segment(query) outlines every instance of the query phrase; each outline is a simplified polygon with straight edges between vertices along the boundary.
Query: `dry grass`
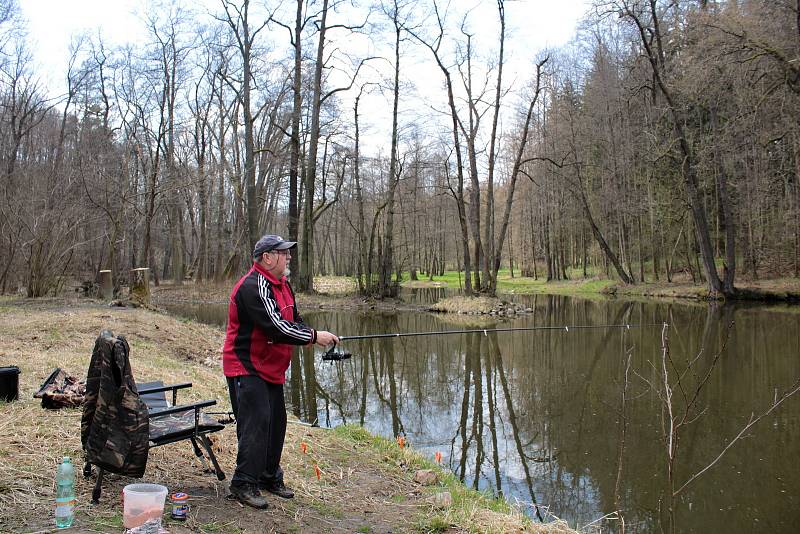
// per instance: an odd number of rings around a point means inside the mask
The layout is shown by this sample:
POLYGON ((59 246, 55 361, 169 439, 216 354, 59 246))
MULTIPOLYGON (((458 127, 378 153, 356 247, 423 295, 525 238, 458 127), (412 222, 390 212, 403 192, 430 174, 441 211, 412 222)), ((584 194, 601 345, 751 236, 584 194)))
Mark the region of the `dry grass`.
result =
MULTIPOLYGON (((77 377, 85 376, 95 336, 104 328, 126 335, 131 345, 131 363, 135 377, 141 382, 154 379, 177 382, 191 381, 195 386, 180 400, 187 401, 208 398, 227 399, 225 385, 217 361, 223 333, 205 325, 183 323, 173 318, 144 310, 112 308, 87 308, 63 302, 44 310, 21 306, 3 306, 0 327, 0 364, 20 366, 20 401, 0 405, 0 531, 15 530, 21 527, 21 520, 31 521, 29 510, 41 510, 45 519, 43 526, 48 525, 54 494, 54 468, 62 456, 70 456, 81 466, 80 409, 44 410, 32 395, 55 367, 60 367, 77 377)), ((147 479, 173 487, 209 480, 192 454, 176 453, 179 444, 152 450, 147 471, 147 479), (179 485, 173 477, 175 472, 184 474, 179 485)), ((104 517, 118 515, 114 508, 123 482, 112 477, 106 486, 104 503, 91 509, 93 517, 102 521, 104 517)), ((79 503, 89 503, 92 483, 78 476, 77 489, 79 503)), ((217 447, 224 451, 228 439, 218 440, 217 447)))
POLYGON ((357 284, 355 279, 349 277, 337 276, 318 276, 314 278, 314 290, 320 293, 329 294, 355 294, 358 289, 357 284))
MULTIPOLYGON (((215 397, 220 411, 228 410, 227 390, 218 360, 223 330, 140 309, 112 308, 61 301, 15 301, 0 298, 0 365, 16 365, 21 368, 19 401, 0 404, 0 532, 52 530, 55 468, 62 455, 70 455, 81 468, 80 409, 44 410, 32 395, 55 367, 61 367, 77 377, 85 375, 95 337, 104 328, 126 336, 130 344, 133 374, 140 383, 154 378, 170 382, 192 381, 194 387, 179 394, 179 402, 215 397)), ((446 532, 563 532, 539 529, 553 525, 533 525, 517 512, 483 508, 486 497, 479 495, 461 499, 446 511, 433 509, 426 501, 426 489, 412 482, 414 465, 422 461, 407 449, 401 451, 404 461, 367 441, 349 438, 347 434, 290 423, 282 462, 288 485, 296 489, 296 498, 287 502, 268 495, 270 508, 265 511, 252 510, 227 499, 228 480, 219 482, 194 455, 186 441, 151 449, 144 481, 163 484, 171 491, 185 491, 191 495, 189 520, 184 523, 168 522, 170 532, 405 532, 433 531, 444 516, 446 532), (301 443, 307 443, 307 453, 301 452, 301 443)), ((78 476, 76 490, 78 501, 76 530, 84 532, 110 532, 122 530, 121 489, 136 479, 107 475, 100 504, 89 505, 93 480, 78 476)), ((223 470, 230 476, 235 465, 236 445, 235 427, 231 425, 213 436, 214 447, 223 470)), ((458 484, 465 496, 471 491, 458 484)))
MULTIPOLYGON (((189 279, 179 286, 172 281, 168 280, 162 282, 158 287, 151 285, 151 290, 154 301, 177 302, 181 301, 200 302, 227 302, 234 280, 219 282, 210 281, 196 282, 189 279)), ((355 279, 339 276, 320 276, 314 278, 314 290, 323 295, 340 296, 355 295, 358 290, 355 279)))
POLYGON ((174 303, 179 302, 206 303, 224 303, 228 301, 233 283, 233 281, 226 281, 218 283, 213 281, 203 282, 186 281, 179 286, 170 281, 164 281, 158 286, 151 285, 151 298, 155 303, 162 302, 174 303))
POLYGON ((470 519, 473 525, 481 532, 514 533, 559 534, 574 534, 575 531, 562 521, 555 521, 543 524, 530 524, 526 525, 521 522, 520 517, 515 517, 514 515, 501 513, 486 509, 478 508, 473 511, 470 515, 470 519))
POLYGON ((460 313, 464 314, 477 313, 488 313, 500 303, 500 299, 488 297, 472 297, 454 296, 442 300, 438 302, 431 307, 432 311, 451 313, 460 313))

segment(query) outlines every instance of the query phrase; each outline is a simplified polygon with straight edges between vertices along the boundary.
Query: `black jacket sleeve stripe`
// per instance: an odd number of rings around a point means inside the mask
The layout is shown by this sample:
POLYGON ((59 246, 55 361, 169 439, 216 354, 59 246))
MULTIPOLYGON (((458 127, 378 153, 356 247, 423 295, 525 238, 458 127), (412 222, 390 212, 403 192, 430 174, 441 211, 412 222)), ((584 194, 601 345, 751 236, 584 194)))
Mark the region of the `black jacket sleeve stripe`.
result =
POLYGON ((282 318, 275 299, 272 295, 270 286, 266 279, 262 276, 258 276, 258 284, 259 294, 268 318, 274 328, 281 334, 288 337, 296 339, 305 343, 310 343, 312 340, 312 334, 311 330, 300 325, 295 324, 282 318))

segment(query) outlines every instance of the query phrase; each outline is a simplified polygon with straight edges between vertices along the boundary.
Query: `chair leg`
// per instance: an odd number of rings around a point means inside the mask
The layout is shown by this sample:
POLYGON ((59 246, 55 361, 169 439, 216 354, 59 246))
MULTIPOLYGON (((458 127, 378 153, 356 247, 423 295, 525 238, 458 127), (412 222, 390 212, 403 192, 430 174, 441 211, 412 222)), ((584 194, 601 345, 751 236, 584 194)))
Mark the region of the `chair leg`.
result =
POLYGON ((212 470, 208 463, 199 446, 198 445, 197 440, 200 436, 195 437, 191 437, 190 440, 192 444, 194 451, 196 455, 200 460, 203 466, 205 472, 207 472, 212 470))
POLYGON ((210 441, 206 435, 200 435, 201 442, 208 454, 214 466, 215 470, 218 480, 225 480, 225 475, 218 463, 217 459, 213 452, 210 441))
POLYGON ((99 504, 99 500, 101 493, 102 489, 102 485, 104 474, 104 469, 98 467, 98 471, 97 478, 92 494, 92 504, 99 504))
POLYGON ((197 440, 195 437, 191 437, 190 440, 192 444, 194 451, 195 455, 199 458, 203 459, 203 455, 198 445, 197 440))

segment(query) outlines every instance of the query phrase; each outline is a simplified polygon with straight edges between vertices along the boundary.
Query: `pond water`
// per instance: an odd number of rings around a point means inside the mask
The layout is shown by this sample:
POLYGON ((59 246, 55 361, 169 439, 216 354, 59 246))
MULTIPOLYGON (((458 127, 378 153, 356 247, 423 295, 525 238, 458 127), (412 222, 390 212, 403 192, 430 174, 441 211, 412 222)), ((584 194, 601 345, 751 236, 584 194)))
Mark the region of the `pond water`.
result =
MULTIPOLYGON (((471 317, 428 314, 306 310, 307 323, 343 335, 507 327, 626 324, 655 326, 484 333, 346 341, 343 348, 355 355, 345 362, 322 363, 320 352, 307 348, 296 353, 287 380, 287 401, 298 418, 330 427, 345 423, 360 423, 373 433, 389 437, 403 435, 413 448, 432 458, 441 451, 443 463, 470 486, 505 495, 509 500, 519 502, 529 515, 556 516, 582 528, 593 522, 604 531, 619 531, 619 518, 599 519, 619 509, 628 532, 655 532, 672 523, 676 532, 795 533, 800 525, 800 481, 797 458, 800 447, 800 394, 793 396, 756 424, 718 461, 680 492, 684 482, 711 463, 744 426, 800 378, 800 312, 789 307, 721 306, 586 300, 543 295, 513 298, 530 306, 534 312, 495 324, 469 322, 471 317), (662 322, 668 322, 668 375, 672 390, 673 420, 678 423, 702 382, 694 409, 677 431, 670 487, 666 436, 669 420, 663 381, 662 322), (669 495, 676 491, 671 519, 669 495)), ((226 306, 203 305, 174 307, 172 312, 220 325, 225 324, 226 306)), ((416 302, 439 298, 439 294, 412 293, 416 302)))

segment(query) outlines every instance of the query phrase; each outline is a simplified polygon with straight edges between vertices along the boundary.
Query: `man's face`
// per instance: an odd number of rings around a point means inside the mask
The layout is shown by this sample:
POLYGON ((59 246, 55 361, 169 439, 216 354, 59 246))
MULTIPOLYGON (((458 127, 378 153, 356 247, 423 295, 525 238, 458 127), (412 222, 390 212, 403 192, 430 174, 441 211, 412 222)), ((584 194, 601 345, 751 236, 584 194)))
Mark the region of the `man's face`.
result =
POLYGON ((275 250, 268 252, 271 268, 270 270, 274 273, 279 273, 285 276, 289 276, 290 272, 288 268, 291 257, 291 253, 289 249, 284 250, 275 250))

